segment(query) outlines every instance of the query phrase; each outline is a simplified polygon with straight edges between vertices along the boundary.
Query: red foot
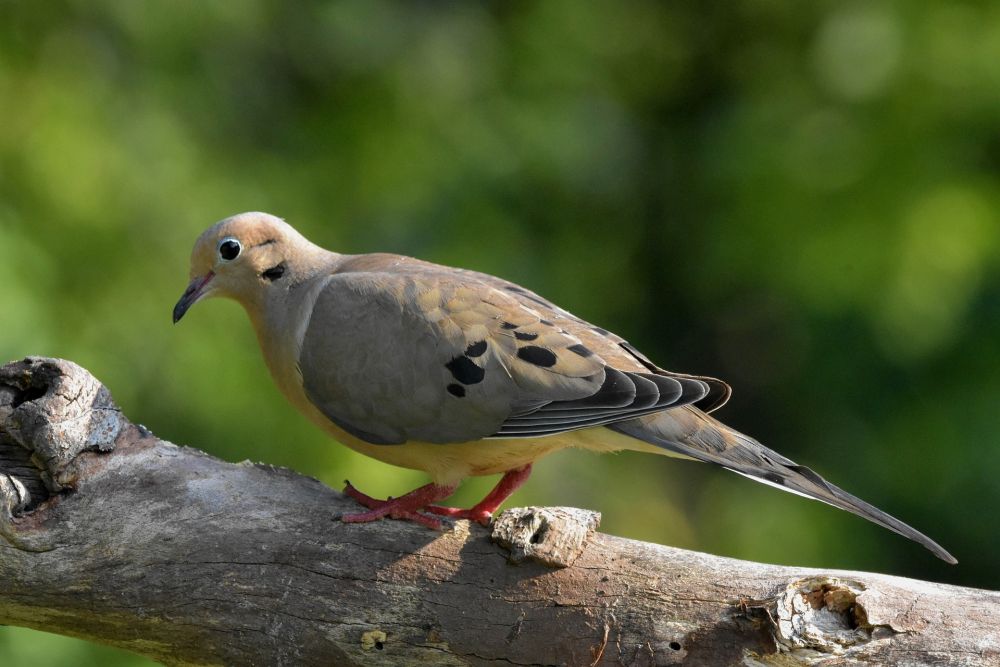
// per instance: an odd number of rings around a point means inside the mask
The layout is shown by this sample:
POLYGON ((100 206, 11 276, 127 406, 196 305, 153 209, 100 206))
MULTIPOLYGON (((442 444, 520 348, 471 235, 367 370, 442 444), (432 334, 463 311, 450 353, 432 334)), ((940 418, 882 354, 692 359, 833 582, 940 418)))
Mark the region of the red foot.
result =
POLYGON ((507 471, 491 492, 481 501, 469 510, 435 505, 431 503, 447 497, 454 491, 455 486, 443 486, 431 483, 421 487, 401 497, 379 500, 362 493, 347 482, 343 492, 370 511, 343 515, 340 520, 349 523, 371 522, 386 517, 394 519, 412 521, 436 530, 441 528, 441 521, 421 512, 427 512, 456 519, 466 519, 488 525, 496 509, 519 487, 526 481, 531 471, 531 464, 523 468, 507 471))
POLYGON ((341 521, 348 523, 370 522, 386 517, 394 519, 412 521, 434 530, 441 530, 441 522, 436 518, 423 514, 419 511, 430 503, 448 497, 454 490, 454 486, 442 486, 434 484, 428 484, 398 498, 390 498, 386 500, 375 499, 362 493, 347 482, 344 492, 371 511, 341 515, 341 521))
POLYGON ((465 519, 477 522, 485 526, 489 525, 492 518, 492 512, 481 510, 475 508, 466 509, 434 505, 428 505, 424 510, 434 514, 455 519, 465 519))
POLYGON ((518 488, 526 481, 531 472, 531 464, 522 468, 507 471, 495 487, 485 498, 470 509, 462 509, 429 505, 424 510, 440 515, 458 519, 466 519, 477 522, 485 526, 490 523, 492 516, 502 503, 518 488))
POLYGON ((391 497, 384 501, 373 498, 359 491, 347 480, 345 480, 345 487, 343 493, 355 500, 360 504, 370 509, 376 509, 386 503, 391 497))
POLYGON ((432 530, 442 530, 442 522, 435 518, 415 511, 399 510, 394 510, 384 511, 379 509, 366 512, 347 514, 341 516, 341 521, 347 523, 360 523, 376 521, 386 517, 393 519, 411 521, 424 526, 432 530))

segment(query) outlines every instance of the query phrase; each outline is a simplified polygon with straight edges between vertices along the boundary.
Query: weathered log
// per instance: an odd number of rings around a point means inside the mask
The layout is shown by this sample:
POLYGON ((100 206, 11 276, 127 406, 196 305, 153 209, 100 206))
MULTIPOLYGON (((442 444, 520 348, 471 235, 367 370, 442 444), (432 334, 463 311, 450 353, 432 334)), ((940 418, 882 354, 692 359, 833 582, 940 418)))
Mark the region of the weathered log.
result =
POLYGON ((119 646, 174 665, 469 665, 492 664, 541 665, 786 665, 901 664, 1000 665, 1000 593, 858 572, 808 570, 744 562, 593 533, 597 517, 581 510, 531 508, 506 511, 489 530, 461 520, 442 533, 398 521, 345 525, 335 519, 353 503, 314 479, 266 465, 225 463, 201 452, 162 441, 124 417, 104 387, 82 368, 66 361, 32 358, 0 368, 0 623, 41 629, 119 646))

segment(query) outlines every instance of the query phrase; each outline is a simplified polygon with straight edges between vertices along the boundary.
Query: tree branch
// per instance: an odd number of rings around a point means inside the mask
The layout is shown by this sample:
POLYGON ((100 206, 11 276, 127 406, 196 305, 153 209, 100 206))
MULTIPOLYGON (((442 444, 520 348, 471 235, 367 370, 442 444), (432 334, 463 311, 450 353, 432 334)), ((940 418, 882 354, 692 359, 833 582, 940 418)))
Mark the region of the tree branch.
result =
POLYGON ((0 368, 0 623, 30 627, 118 646, 175 665, 405 665, 409 664, 626 665, 704 664, 839 665, 852 663, 982 665, 1000 663, 1000 597, 998 593, 865 573, 807 570, 732 560, 593 533, 597 517, 585 511, 532 508, 508 511, 489 530, 463 521, 441 534, 396 521, 346 525, 334 520, 339 512, 355 509, 350 501, 313 479, 265 465, 228 463, 160 440, 123 416, 104 387, 82 368, 66 361, 32 358, 0 368))

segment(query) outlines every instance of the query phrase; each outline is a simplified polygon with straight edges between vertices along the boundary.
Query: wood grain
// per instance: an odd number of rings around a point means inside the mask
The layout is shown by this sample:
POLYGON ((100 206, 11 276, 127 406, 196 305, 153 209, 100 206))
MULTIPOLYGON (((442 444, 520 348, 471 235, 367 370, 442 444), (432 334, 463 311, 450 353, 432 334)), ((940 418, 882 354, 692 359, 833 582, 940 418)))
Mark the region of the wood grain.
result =
POLYGON ((0 368, 0 623, 42 629, 125 648, 171 665, 738 665, 1000 665, 1000 593, 859 572, 822 571, 745 562, 593 533, 593 513, 523 507, 500 518, 491 530, 462 521, 442 533, 395 521, 347 525, 335 516, 356 506, 316 480, 267 465, 230 463, 161 440, 125 419, 104 387, 80 366, 62 360, 31 358, 0 368))

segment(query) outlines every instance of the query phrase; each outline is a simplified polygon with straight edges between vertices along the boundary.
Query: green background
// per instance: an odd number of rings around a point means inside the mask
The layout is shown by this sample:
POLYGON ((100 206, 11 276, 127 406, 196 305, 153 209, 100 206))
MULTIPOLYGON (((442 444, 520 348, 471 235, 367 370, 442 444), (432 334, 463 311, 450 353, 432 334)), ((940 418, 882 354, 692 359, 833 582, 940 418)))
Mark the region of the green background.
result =
MULTIPOLYGON (((393 251, 497 274, 524 284, 584 318, 623 334, 665 368, 726 378, 736 394, 717 416, 933 536, 961 560, 950 568, 914 544, 849 515, 704 466, 635 454, 604 456, 568 451, 544 460, 513 502, 576 505, 602 510, 606 532, 742 558, 788 564, 870 570, 998 589, 1000 439, 1000 4, 985 2, 575 2, 302 3, 156 0, 0 2, 0 361, 35 354, 71 358, 105 381, 127 414, 162 437, 235 461, 248 459, 292 467, 335 486, 348 477, 370 494, 399 494, 425 478, 354 455, 305 422, 272 387, 245 316, 233 302, 203 303, 175 328, 169 312, 186 284, 188 251, 199 232, 236 211, 265 210, 284 217, 313 241, 341 252, 393 251)), ((145 661, 84 643, 15 628, 0 630, 0 665, 139 665, 145 661)), ((495 479, 467 482, 455 500, 473 503, 495 479)))

